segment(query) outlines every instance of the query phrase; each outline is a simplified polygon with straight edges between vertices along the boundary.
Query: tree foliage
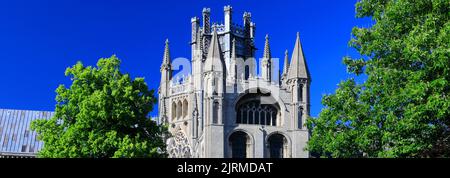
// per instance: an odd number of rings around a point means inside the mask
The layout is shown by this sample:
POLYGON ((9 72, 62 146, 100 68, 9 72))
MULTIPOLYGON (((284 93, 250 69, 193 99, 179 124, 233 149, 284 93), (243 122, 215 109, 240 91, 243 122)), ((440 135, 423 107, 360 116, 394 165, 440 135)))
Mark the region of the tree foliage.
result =
POLYGON ((57 103, 54 116, 48 120, 37 120, 32 123, 32 129, 36 130, 39 136, 38 138, 44 142, 44 146, 39 153, 39 157, 60 157, 81 158, 86 157, 97 158, 120 157, 164 157, 165 146, 162 136, 166 129, 158 125, 147 116, 156 102, 153 90, 149 90, 143 78, 136 78, 132 80, 128 74, 123 74, 119 71, 120 61, 115 55, 111 57, 100 59, 95 67, 85 66, 80 62, 65 71, 65 75, 70 77, 72 81, 70 88, 60 85, 56 91, 56 99, 57 103))
POLYGON ((362 84, 358 84, 352 79, 341 82, 334 94, 324 96, 322 102, 325 107, 317 118, 307 120, 308 127, 313 131, 307 149, 322 156, 341 157, 450 157, 450 151, 450 47, 450 0, 360 0, 356 5, 357 17, 371 17, 374 23, 370 28, 356 28, 352 29, 353 39, 348 43, 364 57, 359 59, 344 57, 344 62, 348 67, 349 72, 358 75, 364 75, 368 78, 362 84))

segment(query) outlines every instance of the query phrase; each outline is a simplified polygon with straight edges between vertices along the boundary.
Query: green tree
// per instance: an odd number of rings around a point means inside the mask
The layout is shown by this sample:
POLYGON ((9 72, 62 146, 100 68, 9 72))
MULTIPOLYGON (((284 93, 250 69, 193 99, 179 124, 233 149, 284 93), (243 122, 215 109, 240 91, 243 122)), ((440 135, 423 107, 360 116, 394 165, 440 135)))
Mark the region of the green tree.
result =
POLYGON ((74 158, 81 158, 85 157, 96 158, 123 157, 165 157, 165 145, 161 135, 166 134, 166 128, 158 125, 147 116, 156 102, 153 90, 149 90, 143 78, 136 78, 132 80, 128 74, 123 74, 119 71, 120 61, 115 55, 111 57, 99 59, 97 67, 85 66, 80 62, 65 71, 65 75, 70 77, 72 81, 70 88, 60 85, 56 91, 56 99, 57 103, 54 116, 48 120, 37 120, 32 123, 32 129, 37 131, 40 140, 44 141, 44 146, 39 153, 39 157, 74 158))
POLYGON ((367 28, 356 28, 352 29, 353 39, 348 43, 364 57, 356 59, 345 57, 343 61, 350 73, 367 76, 366 80, 360 84, 351 79, 340 83, 336 93, 324 96, 322 102, 325 107, 321 112, 318 117, 309 119, 307 125, 313 131, 307 149, 312 152, 324 157, 450 157, 450 57, 450 0, 362 0, 356 3, 357 18, 370 17, 374 21, 373 25, 367 28))

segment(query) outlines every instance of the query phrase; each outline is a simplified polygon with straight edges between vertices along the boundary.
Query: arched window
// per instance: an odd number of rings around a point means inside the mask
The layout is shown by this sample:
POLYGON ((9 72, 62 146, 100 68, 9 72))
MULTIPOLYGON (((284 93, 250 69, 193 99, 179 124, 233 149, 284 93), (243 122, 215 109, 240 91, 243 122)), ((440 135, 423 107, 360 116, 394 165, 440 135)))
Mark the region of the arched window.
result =
POLYGON ((178 101, 177 105, 176 109, 177 107, 177 114, 176 115, 177 119, 181 119, 182 117, 182 105, 181 101, 178 101))
POLYGON ((212 85, 213 89, 212 95, 213 93, 214 95, 218 93, 217 79, 215 76, 212 81, 212 85))
POLYGON ((284 158, 288 157, 288 143, 286 137, 285 137, 282 135, 277 133, 272 135, 268 138, 269 148, 269 157, 272 158, 284 158))
POLYGON ((254 103, 248 103, 249 109, 247 112, 248 112, 248 120, 247 124, 254 124, 255 114, 255 108, 254 103))
POLYGON ((219 108, 219 104, 216 100, 213 104, 213 122, 214 124, 218 124, 219 110, 218 112, 219 108))
POLYGON ((269 94, 255 93, 249 93, 240 99, 236 106, 236 124, 254 124, 259 125, 278 126, 281 124, 277 122, 278 120, 279 107, 275 100, 269 94), (261 98, 264 98, 266 102, 262 102, 261 98))
POLYGON ((273 110, 270 110, 271 116, 271 121, 272 119, 271 126, 276 126, 277 124, 277 112, 273 110))
POLYGON ((172 111, 171 109, 172 116, 171 121, 175 121, 177 116, 176 113, 177 115, 177 106, 175 102, 173 102, 172 105, 172 111))
POLYGON ((271 125, 271 113, 269 112, 265 112, 266 117, 265 120, 266 120, 265 125, 271 125))
POLYGON ((188 104, 187 100, 184 100, 183 103, 183 109, 182 114, 183 112, 183 117, 186 118, 187 117, 188 109, 188 104))
POLYGON ((250 69, 249 65, 245 65, 245 71, 244 72, 245 76, 245 80, 248 80, 250 75, 250 69))
POLYGON ((266 125, 267 121, 266 122, 267 114, 267 113, 263 111, 267 110, 267 106, 264 106, 262 110, 260 110, 260 124, 262 125, 266 125))
POLYGON ((249 135, 244 132, 240 131, 237 131, 230 135, 229 139, 229 143, 231 154, 229 155, 233 158, 246 158, 251 157, 251 153, 252 143, 250 138, 249 135))
POLYGON ((300 102, 303 102, 303 84, 300 84, 298 90, 298 94, 300 102))
POLYGON ((298 112, 298 129, 302 129, 303 125, 302 121, 304 120, 302 120, 303 116, 303 107, 299 107, 298 112))

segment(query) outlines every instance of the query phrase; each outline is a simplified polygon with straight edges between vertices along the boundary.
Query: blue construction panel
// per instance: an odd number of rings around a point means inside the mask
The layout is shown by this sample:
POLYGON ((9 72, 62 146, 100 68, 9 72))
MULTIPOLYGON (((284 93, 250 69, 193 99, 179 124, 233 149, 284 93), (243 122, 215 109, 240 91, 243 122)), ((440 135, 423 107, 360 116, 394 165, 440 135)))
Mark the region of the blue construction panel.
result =
POLYGON ((43 142, 37 140, 36 132, 32 131, 30 128, 31 122, 38 119, 49 119, 53 116, 54 112, 42 111, 18 110, 0 109, 0 153, 27 154, 35 154, 43 147, 43 142))

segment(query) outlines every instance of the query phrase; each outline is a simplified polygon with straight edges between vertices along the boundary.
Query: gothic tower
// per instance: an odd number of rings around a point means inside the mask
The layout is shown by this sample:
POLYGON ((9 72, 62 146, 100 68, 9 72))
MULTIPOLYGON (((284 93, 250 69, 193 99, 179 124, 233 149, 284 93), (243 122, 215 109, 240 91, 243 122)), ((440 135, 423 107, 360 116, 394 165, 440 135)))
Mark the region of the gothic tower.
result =
POLYGON ((165 45, 163 60, 163 62, 160 69, 161 74, 161 78, 159 92, 159 111, 163 122, 166 122, 168 118, 165 104, 166 105, 165 101, 169 95, 169 87, 170 81, 172 77, 172 71, 169 47, 169 41, 167 38, 165 45))
POLYGON ((299 33, 297 33, 297 37, 294 48, 291 61, 290 67, 288 71, 287 82, 292 94, 292 107, 293 113, 295 120, 292 126, 299 129, 302 129, 305 122, 309 113, 309 100, 310 76, 303 53, 302 45, 301 45, 299 33))
POLYGON ((252 19, 251 13, 245 12, 242 17, 242 26, 233 22, 233 9, 229 6, 224 6, 224 24, 211 23, 211 11, 208 7, 202 10, 202 19, 195 17, 191 19, 191 66, 182 68, 192 68, 188 75, 172 74, 172 62, 170 58, 169 45, 167 40, 161 70, 161 80, 159 94, 159 117, 164 124, 168 124, 171 136, 167 141, 169 157, 206 157, 210 158, 237 157, 254 157, 258 158, 271 157, 308 157, 309 153, 304 148, 309 137, 307 128, 303 125, 309 115, 309 88, 311 80, 298 34, 290 62, 286 51, 281 81, 274 77, 274 71, 280 71, 275 68, 269 42, 269 35, 265 39, 264 50, 261 59, 256 60, 255 33, 256 26, 252 19), (256 65, 260 63, 261 75, 256 74, 256 65))

